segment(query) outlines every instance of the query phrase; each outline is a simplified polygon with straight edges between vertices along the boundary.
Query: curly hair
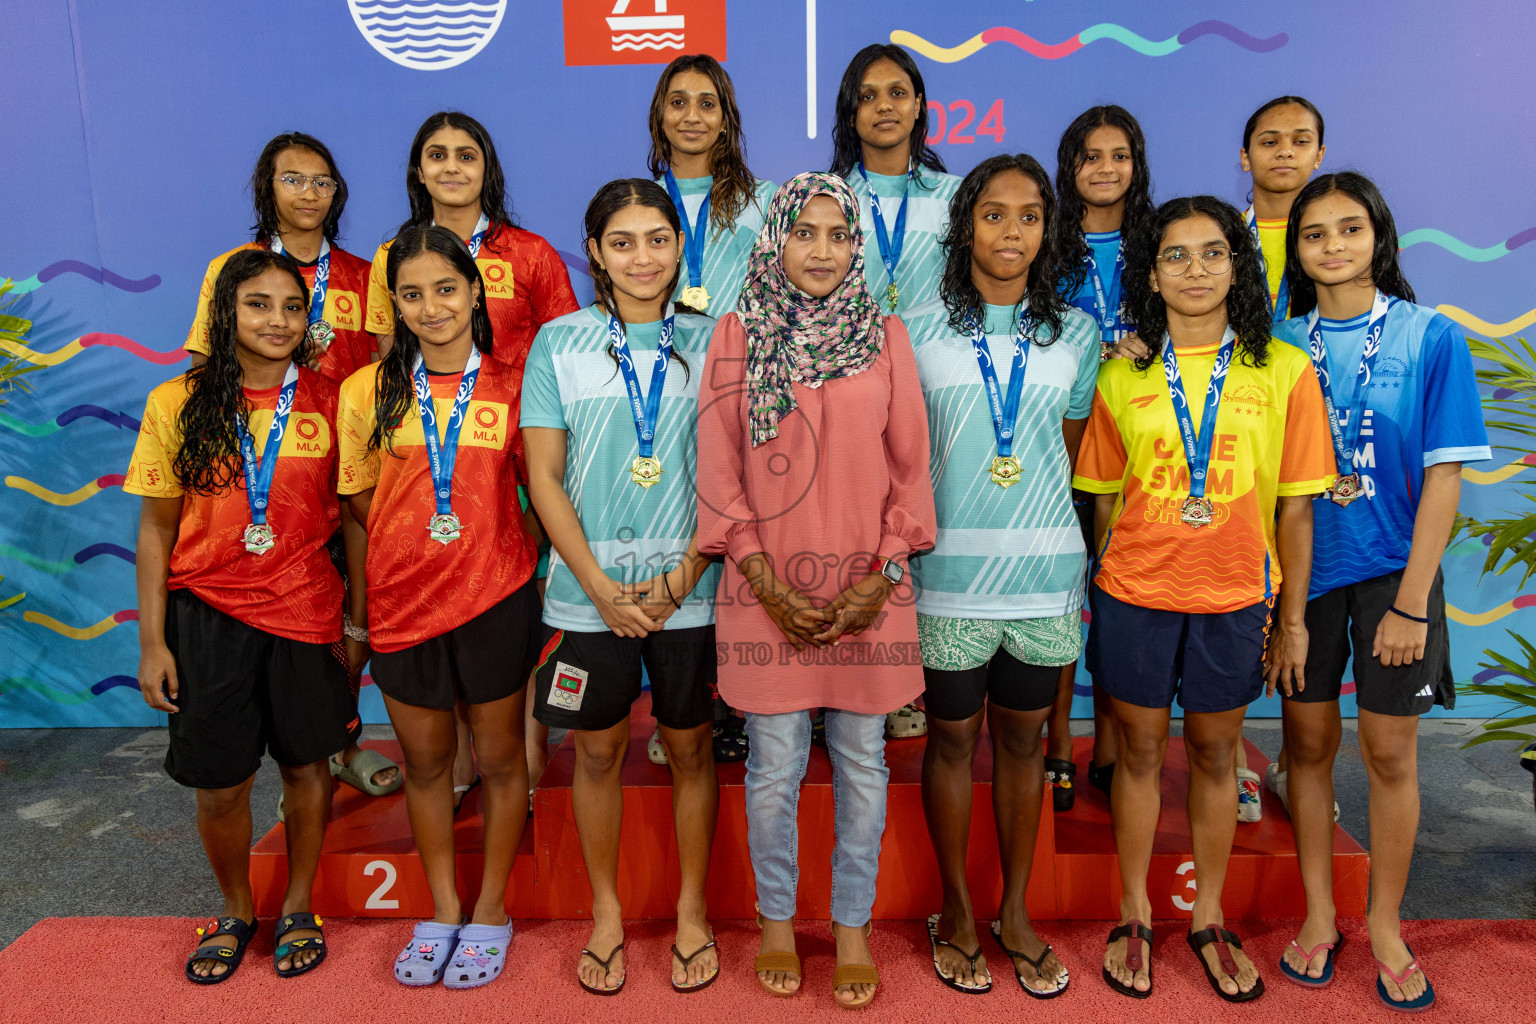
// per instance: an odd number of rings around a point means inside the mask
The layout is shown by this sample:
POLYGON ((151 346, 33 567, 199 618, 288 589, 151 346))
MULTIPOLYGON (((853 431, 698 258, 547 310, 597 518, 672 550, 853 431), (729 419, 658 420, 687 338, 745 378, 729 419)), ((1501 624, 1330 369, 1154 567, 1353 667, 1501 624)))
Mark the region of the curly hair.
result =
POLYGON ((1077 190, 1075 178, 1087 161, 1087 139, 1097 128, 1108 127, 1122 130, 1129 142, 1132 163, 1131 180, 1124 197, 1124 209, 1121 230, 1122 245, 1143 233, 1153 216, 1152 183, 1146 157, 1146 145, 1142 129, 1134 116, 1117 104, 1091 107, 1073 120, 1061 137, 1057 153, 1056 197, 1059 215, 1052 224, 1057 256, 1060 261, 1058 275, 1062 289, 1068 295, 1075 293, 1085 280, 1085 261, 1091 252, 1081 229, 1085 203, 1077 190))
POLYGON ((348 188, 328 148, 315 137, 301 132, 288 132, 275 137, 266 144, 258 158, 251 178, 250 189, 257 220, 252 229, 256 243, 267 245, 279 234, 280 227, 274 193, 277 157, 289 148, 307 149, 324 160, 328 167, 328 174, 336 181, 336 189, 322 227, 323 236, 333 244, 337 243, 340 222, 348 197, 348 188))
POLYGON ((1290 287, 1292 315, 1304 315, 1316 307, 1316 284, 1301 268, 1297 249, 1301 222, 1309 205, 1331 193, 1338 192, 1351 198, 1365 208, 1373 229, 1374 241, 1370 271, 1372 283, 1385 294, 1415 302, 1415 294, 1402 271, 1399 260, 1399 240, 1394 218, 1379 189, 1371 180, 1357 172, 1345 171, 1322 175, 1308 182, 1299 193, 1291 208, 1286 233, 1286 277, 1290 287))
MULTIPOLYGON (((185 377, 188 394, 177 419, 181 443, 171 465, 174 474, 184 491, 213 496, 227 491, 241 474, 238 421, 248 426, 251 410, 243 390, 243 373, 237 353, 238 290, 241 285, 273 268, 292 274, 307 311, 310 296, 297 263, 289 255, 251 248, 231 254, 216 279, 210 305, 209 348, 207 362, 188 371, 185 377)), ((311 359, 312 346, 306 334, 292 353, 291 359, 301 367, 311 359)))
MULTIPOLYGON (((474 258, 463 241, 447 228, 434 225, 407 225, 395 238, 388 251, 386 273, 389 291, 395 293, 400 269, 407 261, 427 253, 435 253, 445 259, 459 275, 472 285, 479 283, 482 299, 471 309, 470 322, 473 345, 488 357, 493 351, 493 330, 484 295, 484 284, 474 258)), ((402 458, 393 448, 394 433, 415 402, 413 375, 414 365, 420 350, 420 341, 397 311, 392 343, 387 354, 377 364, 375 382, 375 424, 367 445, 369 451, 385 449, 392 455, 402 458)))
POLYGON ((1052 228, 1059 217, 1048 174, 1034 157, 1024 154, 999 154, 981 162, 965 176, 949 204, 947 231, 942 241, 946 259, 939 292, 950 314, 948 323, 956 333, 968 334, 971 322, 984 322, 984 301, 972 278, 973 211, 990 180, 1012 170, 1035 182, 1041 195, 1044 219, 1041 247, 1028 268, 1025 293, 1032 316, 1047 329, 1036 333, 1034 343, 1043 347, 1054 342, 1061 332, 1066 305, 1056 284, 1058 262, 1052 228))
POLYGON ((1227 202, 1207 194, 1169 200, 1157 208, 1147 231, 1130 240, 1126 250, 1125 285, 1128 307, 1149 354, 1134 363, 1142 372, 1160 359, 1163 342, 1168 330, 1167 308, 1162 296, 1151 287, 1156 261, 1162 249, 1165 233, 1174 222, 1201 215, 1214 220, 1231 251, 1230 285, 1226 300, 1227 321, 1236 333, 1240 359, 1249 366, 1263 366, 1271 338, 1271 317, 1268 288, 1255 244, 1240 213, 1227 202))
POLYGON ((500 226, 517 227, 507 196, 504 172, 489 133, 475 118, 458 111, 440 111, 428 117, 420 127, 413 140, 407 162, 406 184, 411 216, 400 226, 398 234, 413 226, 427 226, 433 223, 433 200, 420 173, 423 149, 432 135, 445 128, 459 129, 469 135, 482 154, 484 166, 480 197, 480 208, 489 221, 488 235, 493 235, 500 226))
POLYGON ((653 178, 660 178, 671 165, 671 144, 664 131, 663 118, 673 76, 690 70, 704 75, 712 81, 722 114, 722 129, 709 154, 709 169, 714 179, 710 189, 710 219, 717 234, 732 228, 746 207, 755 200, 757 180, 746 164, 739 109, 731 79, 716 59, 706 54, 679 56, 666 67, 659 78, 650 104, 649 123, 651 145, 648 157, 648 168, 653 178))
POLYGON ((921 165, 940 173, 947 171, 943 161, 926 141, 928 123, 927 94, 923 78, 914 60, 903 48, 890 44, 870 44, 856 53, 847 67, 841 80, 836 100, 833 130, 834 150, 830 172, 844 179, 862 158, 862 142, 857 132, 856 119, 864 74, 871 65, 882 59, 889 59, 909 78, 920 103, 910 139, 910 164, 921 165))

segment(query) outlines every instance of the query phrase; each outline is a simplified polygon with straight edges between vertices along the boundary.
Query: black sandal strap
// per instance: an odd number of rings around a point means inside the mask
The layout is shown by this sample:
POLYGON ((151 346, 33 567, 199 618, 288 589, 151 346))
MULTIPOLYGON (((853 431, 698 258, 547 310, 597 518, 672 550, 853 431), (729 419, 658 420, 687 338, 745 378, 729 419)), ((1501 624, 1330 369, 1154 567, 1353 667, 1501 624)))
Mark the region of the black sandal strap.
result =
MULTIPOLYGON (((670 947, 672 954, 681 964, 685 970, 691 965, 693 961, 705 951, 716 947, 715 939, 711 939, 689 955, 685 956, 681 953, 678 946, 674 944, 670 947)), ((602 964, 606 968, 608 964, 602 964)), ((610 961, 613 955, 610 954, 610 961)))
POLYGON ((1066 759, 1044 758, 1044 765, 1047 779, 1053 783, 1064 780, 1069 782, 1075 779, 1077 772, 1075 763, 1066 759))
POLYGON ((298 912, 284 916, 277 921, 274 936, 274 941, 280 944, 284 936, 295 930, 308 929, 320 931, 323 926, 323 921, 319 916, 309 912, 298 912))
POLYGON ((599 964, 605 971, 609 970, 612 962, 615 957, 620 951, 624 949, 624 942, 622 941, 611 950, 609 957, 605 959, 599 957, 589 949, 585 948, 581 951, 581 955, 589 957, 599 964))
POLYGON ((968 960, 974 972, 976 967, 977 961, 982 955, 982 950, 979 944, 974 953, 967 953, 959 946, 947 940, 933 936, 934 944, 950 948, 968 960))

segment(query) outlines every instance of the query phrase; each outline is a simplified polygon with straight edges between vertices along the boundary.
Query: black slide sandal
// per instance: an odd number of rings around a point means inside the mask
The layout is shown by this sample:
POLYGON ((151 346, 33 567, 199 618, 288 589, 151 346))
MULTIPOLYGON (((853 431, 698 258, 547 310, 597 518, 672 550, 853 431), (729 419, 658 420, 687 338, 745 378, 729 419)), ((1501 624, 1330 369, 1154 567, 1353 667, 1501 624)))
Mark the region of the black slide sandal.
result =
POLYGON ((1213 943, 1217 945, 1218 962, 1223 972, 1235 982, 1239 969, 1228 947, 1242 948, 1241 940, 1235 934, 1220 927, 1212 927, 1187 934, 1187 943, 1196 956, 1213 990, 1224 1000, 1231 1003, 1241 1003, 1255 1000, 1264 993, 1264 983, 1262 977, 1257 978, 1251 990, 1230 995, 1222 990, 1218 976, 1213 972, 1203 956, 1203 949, 1213 943))
POLYGON ((284 916, 278 921, 275 929, 274 940, 273 966, 279 977, 288 978, 296 977, 316 968, 326 959, 327 953, 323 936, 304 938, 285 943, 283 937, 295 930, 306 929, 321 930, 323 923, 319 916, 305 911, 284 916), (304 965, 283 970, 277 966, 282 959, 292 959, 293 954, 312 948, 319 949, 319 955, 304 965))
POLYGON ((238 944, 232 949, 221 945, 204 943, 194 950, 186 962, 185 973, 188 980, 201 985, 217 984, 233 976, 242 961, 247 946, 255 933, 255 919, 248 923, 235 917, 213 918, 208 925, 197 929, 198 934, 205 940, 221 935, 234 935, 238 944), (193 964, 199 960, 210 960, 225 964, 227 969, 223 974, 202 976, 195 974, 193 964))
POLYGON ((1148 998, 1153 992, 1151 954, 1154 935, 1151 929, 1138 920, 1132 920, 1111 930, 1106 941, 1107 945, 1121 939, 1127 939, 1125 966, 1134 974, 1145 967, 1150 985, 1146 991, 1135 990, 1134 985, 1121 984, 1107 968, 1103 967, 1103 978, 1110 987, 1121 994, 1140 999, 1148 998), (1134 949, 1132 943, 1140 939, 1144 944, 1143 949, 1134 949))

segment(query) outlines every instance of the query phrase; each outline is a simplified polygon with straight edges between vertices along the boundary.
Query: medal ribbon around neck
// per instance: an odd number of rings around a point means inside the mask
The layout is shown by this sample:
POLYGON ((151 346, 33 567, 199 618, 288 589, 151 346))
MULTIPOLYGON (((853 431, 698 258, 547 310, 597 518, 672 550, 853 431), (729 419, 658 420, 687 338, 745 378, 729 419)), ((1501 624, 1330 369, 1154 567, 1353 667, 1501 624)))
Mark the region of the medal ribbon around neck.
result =
MULTIPOLYGON (((328 239, 322 238, 320 252, 315 265, 314 280, 311 290, 310 303, 307 319, 308 327, 307 334, 310 341, 317 346, 321 355, 336 338, 331 325, 322 318, 328 290, 328 284, 331 261, 331 246, 328 239)), ((273 237, 270 245, 271 251, 281 254, 286 252, 279 237, 273 237)))
MULTIPOLYGON (((633 357, 627 342, 624 331, 617 318, 610 316, 608 326, 610 340, 615 350, 634 421, 638 445, 637 471, 641 463, 653 460, 654 441, 659 415, 659 409, 673 345, 675 309, 669 304, 663 323, 648 390, 642 395, 633 357)), ((635 482, 647 487, 657 481, 653 478, 646 484, 640 476, 634 476, 635 482)), ((659 462, 655 471, 659 473, 659 462)))
POLYGON ((1012 366, 1006 397, 1002 395, 983 325, 972 319, 970 327, 970 337, 983 381, 991 413, 999 458, 1006 459, 1011 457, 1021 395, 1031 341, 1033 320, 1025 305, 1021 305, 1017 314, 1018 327, 1015 334, 1012 366))
POLYGON ((482 246, 490 224, 488 217, 483 211, 479 217, 471 237, 466 241, 466 245, 472 257, 478 259, 482 246))
MULTIPOLYGON (((1254 208, 1250 205, 1244 213, 1244 217, 1257 250, 1260 269, 1266 283, 1266 291, 1268 286, 1267 269, 1267 262, 1264 254, 1260 232, 1254 208)), ((1289 318, 1290 288, 1288 278, 1282 273, 1279 291, 1272 312, 1272 323, 1278 324, 1289 318)))
POLYGON ((1229 326, 1226 331, 1211 372, 1202 418, 1202 430, 1197 438, 1174 347, 1170 338, 1165 334, 1162 351, 1162 360, 1190 474, 1190 498, 1204 499, 1209 464, 1220 400, 1235 349, 1236 332, 1229 326))
MULTIPOLYGON (((270 492, 287 423, 294 403, 298 374, 298 365, 290 364, 285 372, 273 417, 268 429, 263 451, 263 457, 258 460, 252 435, 243 419, 237 416, 235 422, 238 435, 249 510, 253 527, 266 527, 270 492)), ((265 531, 265 547, 255 550, 249 546, 251 530, 247 530, 248 549, 259 555, 271 548, 270 531, 265 531)))
POLYGON ((471 347, 447 424, 440 441, 429 377, 422 357, 418 352, 413 367, 413 384, 426 447, 437 515, 452 516, 452 481, 460 434, 474 390, 482 359, 479 348, 471 347))
POLYGON ((1123 287, 1123 275, 1125 264, 1123 238, 1118 247, 1107 297, 1103 283, 1098 273, 1096 260, 1091 247, 1085 259, 1087 273, 1093 285, 1095 300, 1095 315, 1100 327, 1100 339, 1102 344, 1111 344, 1116 341, 1116 331, 1123 287))
MULTIPOLYGON (((688 271, 689 287, 702 288, 703 256, 710 205, 710 195, 706 192, 697 212, 692 230, 685 231, 684 254, 688 271)), ((687 225, 687 215, 682 195, 674 174, 670 168, 665 173, 665 183, 672 202, 682 222, 687 225)))
POLYGON ((1341 425, 1332 389, 1327 350, 1318 309, 1314 308, 1308 315, 1309 354, 1322 392, 1335 453, 1337 472, 1342 478, 1354 475, 1354 460, 1366 408, 1367 395, 1391 300, 1378 289, 1375 293, 1366 331, 1364 346, 1355 381, 1356 390, 1345 420, 1341 425))
POLYGON ((911 182, 917 176, 915 167, 906 177, 900 206, 898 210, 892 236, 887 230, 881 207, 881 200, 861 159, 858 164, 859 171, 864 178, 870 194, 872 217, 874 224, 878 250, 889 277, 888 295, 890 311, 895 312, 897 298, 896 289, 896 272, 902 255, 911 182))

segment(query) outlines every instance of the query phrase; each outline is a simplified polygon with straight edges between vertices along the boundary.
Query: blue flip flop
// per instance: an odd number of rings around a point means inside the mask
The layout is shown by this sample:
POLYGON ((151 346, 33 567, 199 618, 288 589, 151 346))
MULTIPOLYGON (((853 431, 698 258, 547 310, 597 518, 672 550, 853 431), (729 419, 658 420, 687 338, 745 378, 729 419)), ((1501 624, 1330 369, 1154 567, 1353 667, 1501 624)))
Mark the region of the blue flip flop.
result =
POLYGON ((459 929, 457 945, 443 977, 444 987, 454 989, 469 989, 487 984, 499 976, 505 964, 513 929, 510 918, 506 924, 499 926, 468 924, 459 929))
POLYGON ((1282 955, 1280 962, 1280 970, 1285 978, 1304 987, 1319 988, 1329 985, 1334 980, 1335 959, 1344 944, 1342 933, 1334 943, 1321 943, 1308 950, 1304 949, 1294 940, 1289 944, 1309 963, 1319 950, 1328 950, 1322 974, 1314 979, 1303 971, 1297 971, 1288 964, 1282 955))
POLYGON ((1375 961, 1381 972, 1389 975, 1400 988, 1416 969, 1425 975, 1426 991, 1413 1000, 1397 1001, 1392 999, 1379 974, 1376 980, 1376 989, 1381 1002, 1388 1008, 1398 1012, 1415 1013, 1428 1009, 1435 1001, 1435 991, 1427 976, 1418 965, 1410 947, 1408 949, 1411 959, 1410 964, 1400 972, 1393 971, 1390 967, 1378 959, 1375 961))
POLYGON ((394 968, 395 979, 406 986, 416 987, 431 985, 440 980, 462 927, 428 920, 416 923, 411 939, 397 958, 394 968))

